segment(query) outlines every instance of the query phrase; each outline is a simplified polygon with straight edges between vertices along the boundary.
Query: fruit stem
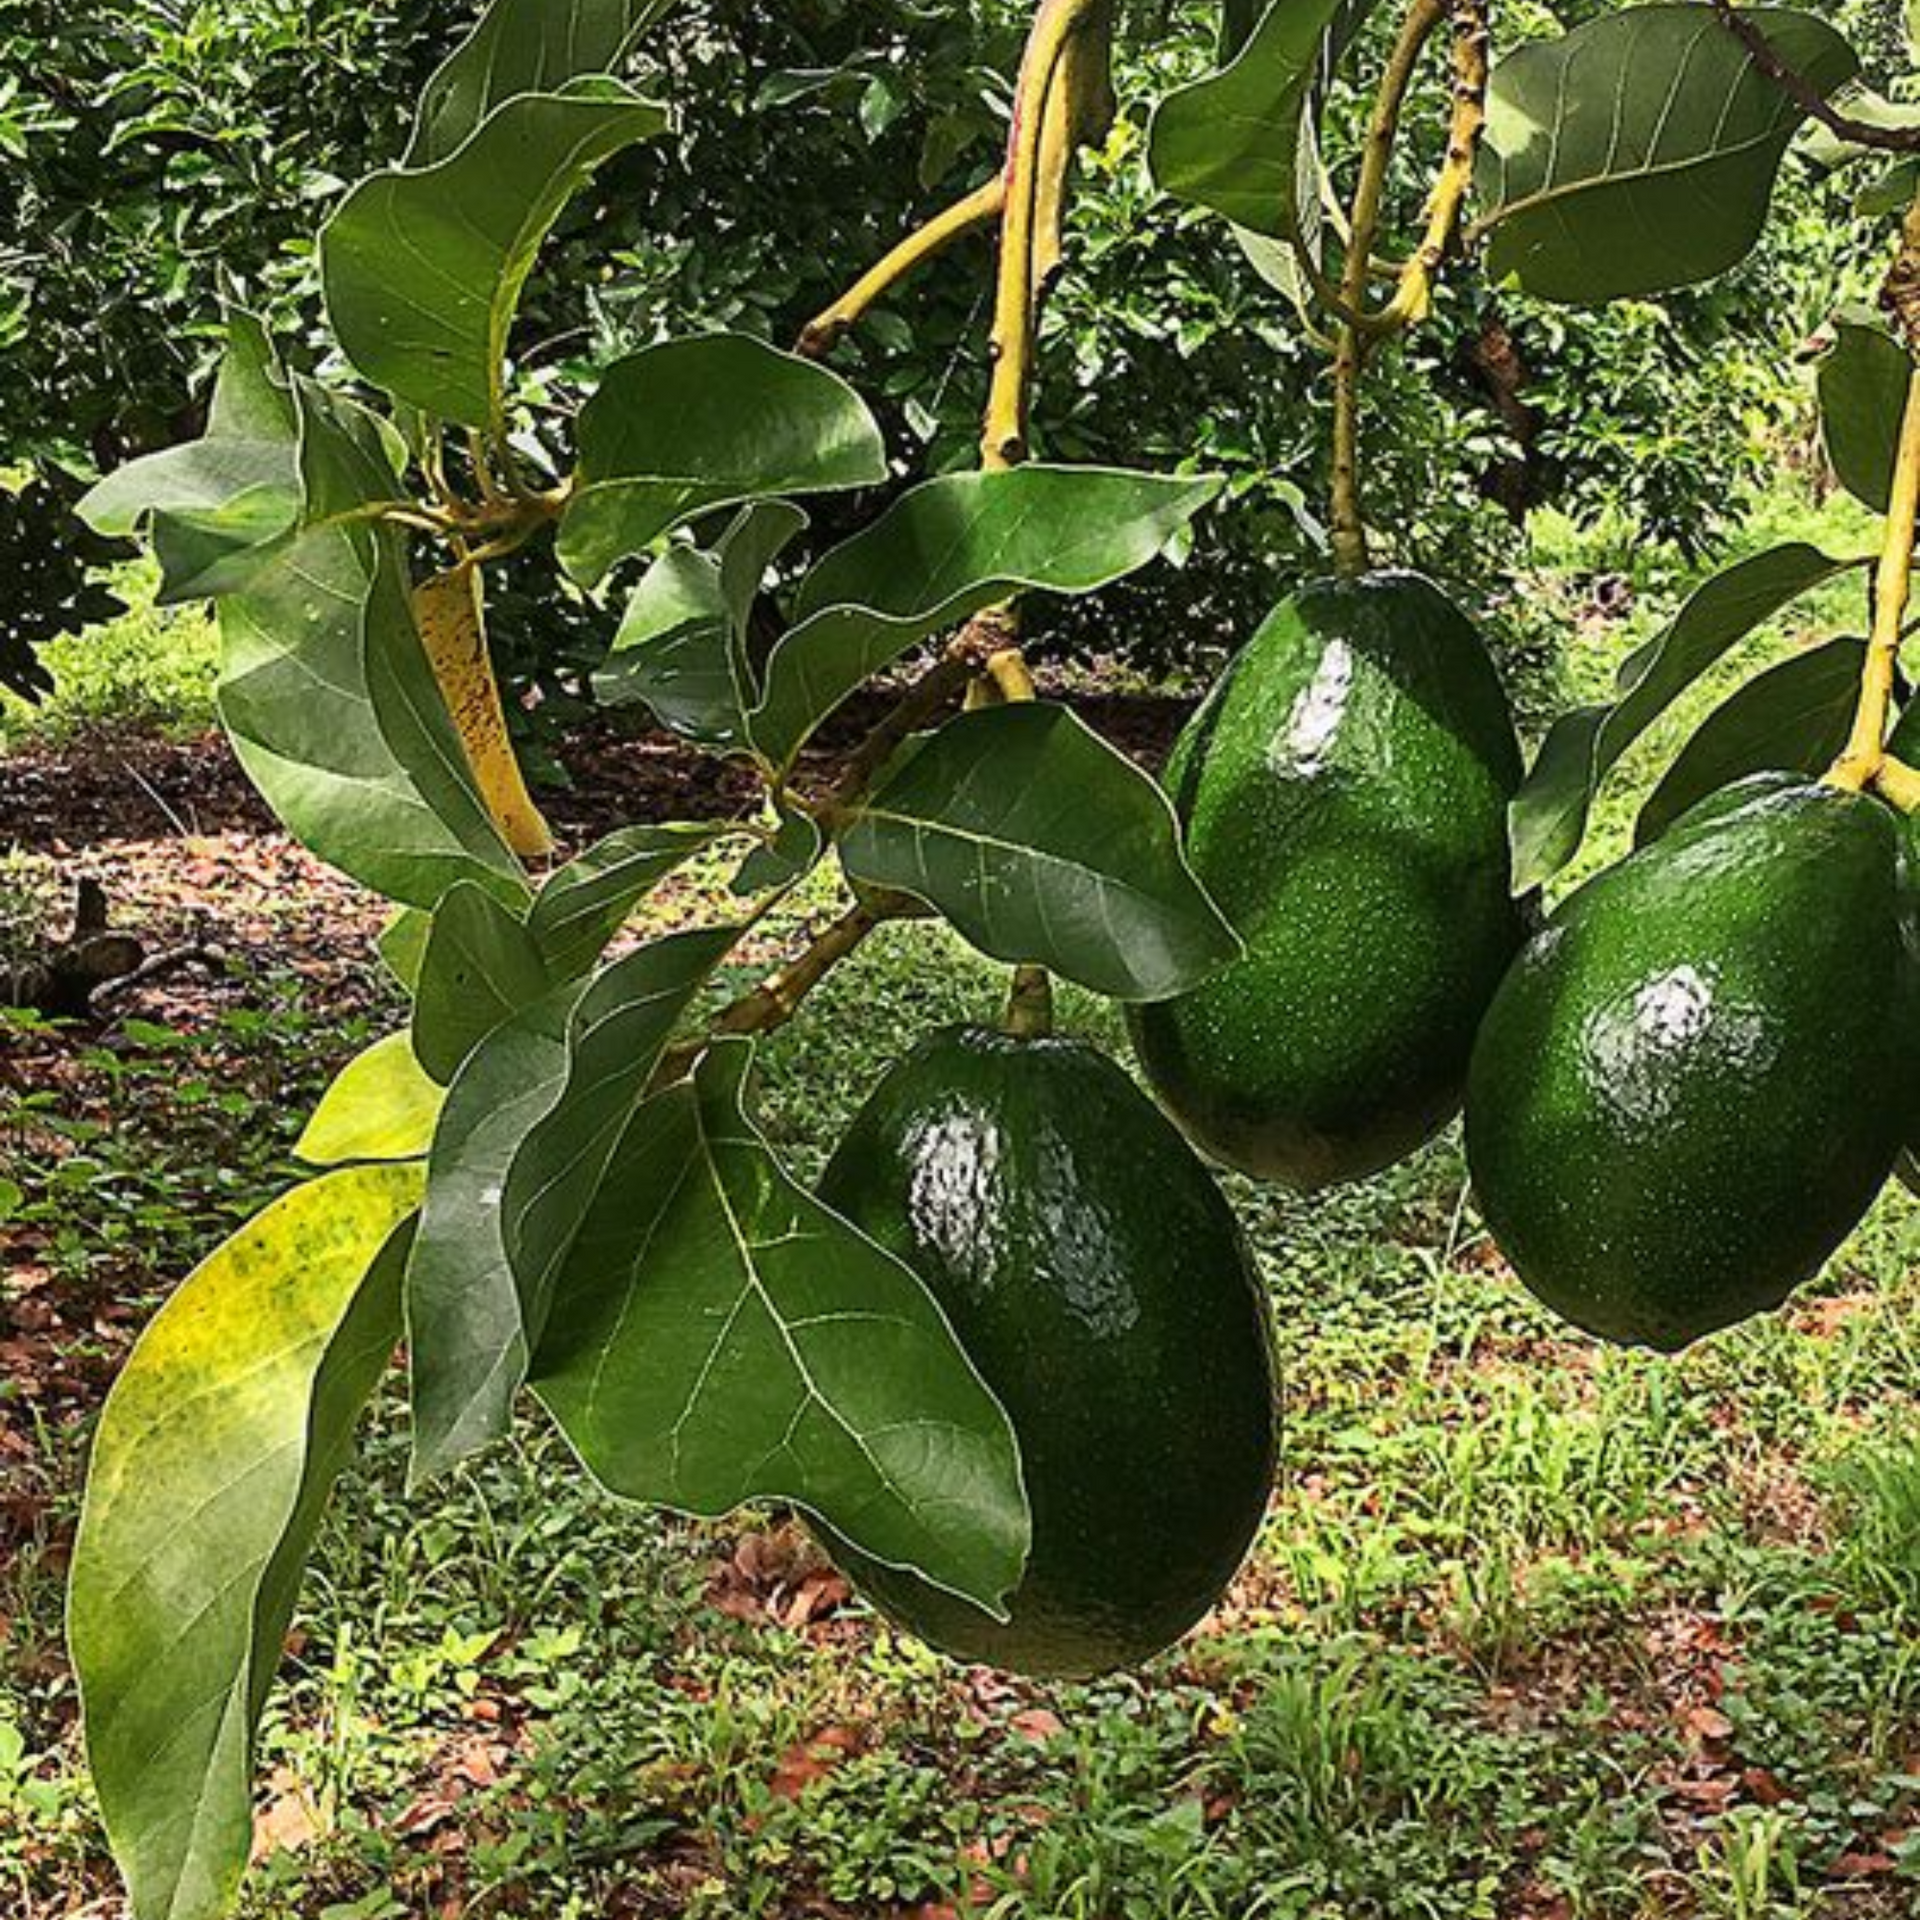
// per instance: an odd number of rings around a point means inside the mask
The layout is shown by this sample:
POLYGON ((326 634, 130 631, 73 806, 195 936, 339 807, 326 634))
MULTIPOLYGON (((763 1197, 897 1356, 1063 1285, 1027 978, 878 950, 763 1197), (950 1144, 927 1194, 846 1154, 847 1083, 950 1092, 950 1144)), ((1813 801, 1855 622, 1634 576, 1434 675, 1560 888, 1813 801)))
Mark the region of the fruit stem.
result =
POLYGON ((1853 728, 1846 748, 1827 776, 1828 784, 1861 792, 1880 780, 1888 765, 1887 740, 1906 614, 1911 595, 1914 540, 1920 517, 1920 368, 1912 370, 1883 542, 1875 581, 1872 631, 1853 728))
POLYGON ((674 1044, 665 1051, 650 1083, 655 1091, 680 1078, 720 1036, 765 1036, 791 1023, 805 999, 880 926, 898 915, 871 900, 856 904, 818 933, 804 950, 747 993, 723 1008, 701 1035, 674 1044))
POLYGON ((876 303, 903 280, 969 232, 1000 217, 1006 205, 1007 183, 1004 171, 910 233, 842 297, 808 323, 799 336, 796 350, 805 357, 822 358, 858 324, 876 303))
POLYGON ((1332 498, 1332 538, 1336 567, 1344 577, 1366 572, 1370 557, 1361 496, 1361 382, 1370 342, 1365 310, 1370 268, 1402 113, 1425 46, 1449 15, 1447 0, 1415 0, 1402 26, 1375 97, 1348 224, 1347 250, 1340 291, 1340 310, 1348 316, 1338 330, 1333 372, 1334 406, 1332 498))
POLYGON ((1920 813, 1920 771, 1889 754, 1884 761, 1874 779, 1874 789, 1896 809, 1907 814, 1920 813))

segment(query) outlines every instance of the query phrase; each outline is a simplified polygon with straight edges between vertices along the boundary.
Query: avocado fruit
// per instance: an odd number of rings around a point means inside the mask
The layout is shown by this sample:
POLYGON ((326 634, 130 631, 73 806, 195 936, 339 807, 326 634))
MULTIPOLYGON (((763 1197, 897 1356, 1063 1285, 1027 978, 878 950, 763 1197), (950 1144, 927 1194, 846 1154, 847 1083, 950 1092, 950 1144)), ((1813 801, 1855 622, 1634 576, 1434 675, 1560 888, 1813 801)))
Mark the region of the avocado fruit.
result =
POLYGON ((1656 841, 1574 893, 1521 955, 1490 1009, 1473 1056, 1465 1122, 1469 1164, 1485 1221, 1518 1275, 1539 1298, 1577 1326, 1618 1342, 1670 1352, 1779 1304, 1817 1272, 1864 1215, 1892 1169, 1912 1116, 1912 962, 1903 936, 1898 823, 1877 799, 1763 774, 1706 799, 1656 841))
POLYGON ((1207 1168, 1129 1077, 1104 1054, 1076 1042, 959 1027, 932 1035, 887 1074, 853 1123, 819 1183, 821 1198, 918 1273, 947 1314, 962 1347, 1007 1411, 1019 1443, 1033 1524, 1032 1552, 1003 1622, 908 1572, 879 1565, 822 1528, 822 1536, 844 1572, 886 1615, 949 1655, 1026 1674, 1081 1677, 1136 1664, 1177 1640, 1211 1609, 1233 1577, 1261 1523, 1272 1486, 1276 1440, 1275 1386, 1264 1292, 1236 1219, 1207 1168))
POLYGON ((1407 572, 1310 584, 1272 613, 1179 740, 1166 777, 1195 871, 1243 940, 1246 952, 1183 998, 1131 1010, 1131 1035, 1148 1080, 1191 1139, 1216 1161, 1305 1191, 1362 1177, 1398 1162, 1440 1130, 1459 1110, 1475 1029, 1526 933, 1525 911, 1512 899, 1507 808, 1523 777, 1510 705, 1479 633, 1429 580, 1407 572))

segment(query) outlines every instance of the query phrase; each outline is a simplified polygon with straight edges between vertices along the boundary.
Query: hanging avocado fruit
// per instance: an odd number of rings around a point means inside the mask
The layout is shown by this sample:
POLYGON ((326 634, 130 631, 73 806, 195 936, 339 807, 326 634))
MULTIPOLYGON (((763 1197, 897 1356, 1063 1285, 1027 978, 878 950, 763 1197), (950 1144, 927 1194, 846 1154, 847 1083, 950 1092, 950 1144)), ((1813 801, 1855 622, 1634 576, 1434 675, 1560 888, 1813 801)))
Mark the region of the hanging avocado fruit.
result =
POLYGON ((1432 583, 1412 573, 1377 573, 1310 585, 1270 617, 1179 742, 1167 778, 1197 874, 1245 941, 1246 954, 1186 998, 1137 1010, 1131 1028, 1145 1071, 1171 1112, 1202 1149, 1241 1171, 1306 1189, 1367 1176, 1407 1156, 1457 1113, 1476 1027, 1524 935, 1523 913, 1511 898, 1506 812, 1523 770, 1509 705, 1479 634, 1432 583))
POLYGON ((875 1604, 918 1636, 954 1655, 1031 1674, 1085 1676, 1137 1663, 1178 1639, 1212 1608, 1238 1568, 1264 1514, 1275 1462, 1274 1384, 1262 1289, 1232 1213, 1205 1167, 1114 1062, 1079 1043, 957 1028, 932 1037, 889 1072, 854 1123, 820 1184, 823 1198, 918 1272, 945 1309, 965 1350, 1006 1409, 1019 1439, 1033 1522, 1033 1549, 1004 1623, 906 1572, 881 1567, 834 1539, 835 1558, 875 1604))
POLYGON ((1914 988, 1899 903, 1899 823, 1879 799, 1763 774, 1708 799, 1654 843, 1574 894, 1523 954, 1492 1007, 1474 1057, 1467 1109, 1467 1153, 1482 1208, 1497 1241, 1530 1289, 1577 1326, 1622 1342, 1670 1351, 1779 1304, 1823 1265, 1866 1212, 1893 1167, 1913 1110, 1912 1019, 1887 1021, 1914 988))

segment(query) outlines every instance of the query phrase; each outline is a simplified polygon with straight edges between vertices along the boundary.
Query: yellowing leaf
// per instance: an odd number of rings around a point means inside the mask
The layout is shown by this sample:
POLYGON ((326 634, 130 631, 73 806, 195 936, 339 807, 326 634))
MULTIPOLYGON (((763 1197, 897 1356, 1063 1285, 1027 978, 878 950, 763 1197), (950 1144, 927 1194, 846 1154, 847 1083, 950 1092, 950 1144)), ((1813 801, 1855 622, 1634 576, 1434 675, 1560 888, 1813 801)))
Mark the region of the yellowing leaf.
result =
POLYGON ((315 1110, 295 1150, 298 1158, 312 1166, 335 1167, 357 1162, 392 1162, 419 1158, 427 1154, 445 1095, 419 1064, 407 1032, 390 1035, 363 1052, 342 1071, 315 1110))
POLYGON ((397 1342, 402 1235, 424 1184, 417 1164, 340 1171, 291 1192, 242 1229, 179 1288, 136 1346, 101 1415, 74 1559, 68 1629, 85 1712, 87 1751, 106 1826, 138 1920, 213 1920, 231 1906, 252 1845, 252 1742, 314 1531, 358 1416, 397 1342))

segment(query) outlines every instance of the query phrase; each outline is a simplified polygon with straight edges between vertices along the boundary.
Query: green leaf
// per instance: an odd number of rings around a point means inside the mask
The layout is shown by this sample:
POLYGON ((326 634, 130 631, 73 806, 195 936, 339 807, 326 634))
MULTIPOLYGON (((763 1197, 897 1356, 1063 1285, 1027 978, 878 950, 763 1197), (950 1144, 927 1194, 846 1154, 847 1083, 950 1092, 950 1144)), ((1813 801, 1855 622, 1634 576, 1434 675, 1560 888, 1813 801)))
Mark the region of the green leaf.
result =
POLYGON ((363 1052, 342 1071, 319 1103, 295 1149, 296 1157, 311 1166, 329 1168, 364 1162, 391 1162, 422 1158, 428 1153, 445 1095, 419 1064, 408 1032, 389 1035, 363 1052))
POLYGON ((479 795, 414 626, 406 559, 392 529, 344 519, 356 507, 385 498, 392 481, 383 445, 363 410, 341 405, 312 382, 296 378, 294 388, 302 425, 301 463, 310 525, 278 546, 243 590, 222 601, 220 710, 242 764, 290 831, 325 861, 396 901, 431 908, 455 881, 472 878, 507 899, 524 894, 521 870, 479 795))
POLYGON ((1836 343, 1819 366, 1818 385, 1824 438, 1828 455, 1843 485, 1866 506, 1883 515, 1887 510, 1906 408, 1916 366, 1905 346, 1868 318, 1841 317, 1836 323, 1836 343))
POLYGON ((1243 46, 1221 71, 1169 94, 1155 111, 1149 133, 1149 162, 1155 182, 1170 195, 1220 214, 1251 233, 1282 238, 1296 227, 1302 202, 1302 159, 1312 155, 1306 144, 1307 110, 1318 82, 1329 30, 1347 6, 1347 0, 1275 0, 1243 46))
POLYGON ((621 1136, 645 1097, 664 1050, 687 1011, 739 937, 740 928, 720 926, 669 935, 610 965, 593 981, 569 1025, 567 1086, 551 1114, 532 1131, 515 1159, 503 1199, 506 1238, 528 1324, 538 1331, 556 1275, 600 1190, 621 1136))
POLYGON ((730 882, 730 892, 745 897, 795 884, 813 870, 826 853, 826 838, 820 826, 810 813, 790 812, 782 814, 774 838, 755 847, 745 858, 730 882))
POLYGON ((1030 1534, 1015 1436, 917 1276, 792 1181, 773 1157, 743 1106, 750 1042, 717 1044, 693 1078, 651 1099, 628 1130, 598 1204, 567 1259, 535 1361, 534 1386, 589 1469, 616 1493, 715 1518, 754 1498, 793 1500, 870 1554, 993 1609, 1017 1583, 1030 1534))
POLYGON ((801 585, 794 626, 775 646, 765 667, 763 696, 751 722, 755 744, 775 766, 787 766, 811 732, 858 686, 926 638, 1012 594, 1031 589, 1078 595, 1094 591, 1149 564, 1221 489, 1217 477, 1181 478, 1117 470, 1033 464, 1006 472, 954 474, 924 484, 903 495, 876 522, 825 556, 801 585))
POLYGON ((645 703, 661 724, 687 738, 721 751, 744 744, 755 687, 746 645, 753 606, 773 560, 808 523, 804 512, 783 501, 761 501, 744 508, 711 552, 684 546, 671 547, 647 572, 633 596, 604 665, 594 677, 595 694, 606 704, 645 703))
POLYGON ((128 537, 150 522, 162 568, 161 603, 172 604, 228 590, 250 571, 250 561, 293 528, 302 509, 298 412, 291 389, 260 321, 237 311, 229 319, 229 345, 218 374, 204 438, 135 460, 98 483, 78 505, 80 517, 102 534, 128 537))
POLYGON ((505 1432, 553 1282, 604 1180, 622 1134, 643 1101, 668 1038, 738 934, 724 928, 668 936, 611 965, 584 988, 561 988, 491 1035, 460 1071, 435 1140, 425 1209, 406 1284, 415 1423, 413 1478, 424 1481, 505 1432))
POLYGON ((567 1083, 567 1028, 586 987, 578 981, 561 986, 488 1036, 454 1078, 432 1146, 426 1200, 405 1276, 412 1413, 410 1482, 420 1486, 506 1433, 528 1354, 520 1301, 505 1238, 501 1198, 514 1158, 533 1129, 556 1106, 567 1083))
POLYGON ((448 158, 506 101, 527 94, 550 94, 581 77, 617 73, 644 34, 671 11, 677 0, 494 0, 468 35, 429 80, 420 101, 414 132, 402 164, 416 171, 448 158))
POLYGON ((321 233, 320 264, 329 316, 346 357, 366 378, 429 414, 481 430, 499 426, 504 413, 505 356, 512 319, 539 247, 566 203, 608 156, 665 128, 666 113, 616 82, 591 76, 570 82, 558 92, 508 98, 451 156, 420 170, 393 170, 365 180, 348 195, 321 233))
POLYGON ((1865 641, 1844 637, 1791 657, 1751 680, 1717 708, 1688 741, 1642 809, 1636 824, 1636 844, 1643 845, 1662 834, 1675 819, 1712 793, 1751 774, 1768 771, 1821 775, 1838 759, 1849 738, 1866 659, 1865 641))
POLYGON ((1625 751, 1679 695, 1738 642, 1796 598, 1852 566, 1805 544, 1791 543, 1745 559, 1700 587, 1660 635, 1633 654, 1620 669, 1615 703, 1577 710, 1555 723, 1511 811, 1515 894, 1528 894, 1551 879, 1578 851, 1599 784, 1625 751))
MULTIPOLYGON (((1803 113, 1707 7, 1689 4, 1640 7, 1604 14, 1556 40, 1522 46, 1499 63, 1493 75, 1477 185, 1486 213, 1475 230, 1492 232, 1487 271, 1496 282, 1513 276, 1530 295, 1582 304, 1651 294, 1712 278, 1740 262, 1760 236, 1779 165, 1803 113)), ((1812 16, 1778 8, 1743 7, 1742 17, 1761 29, 1782 60, 1827 93, 1855 75, 1858 60, 1836 30, 1812 16)))
POLYGON ((534 901, 527 929, 555 980, 581 976, 594 966, 645 895, 686 861, 706 849, 728 830, 724 825, 640 825, 616 831, 553 874, 534 901))
POLYGON ((881 430, 857 393, 835 373, 743 335, 720 334, 654 346, 612 365, 579 418, 578 486, 560 527, 557 550, 572 576, 591 586, 616 564, 698 514, 760 497, 854 489, 885 481, 888 471, 881 430))
POLYGON ((1158 786, 1063 707, 1043 702, 998 707, 963 715, 939 730, 882 783, 839 844, 848 873, 870 884, 910 893, 937 908, 982 952, 1011 963, 1039 963, 1108 997, 1135 1002, 1165 1000, 1190 989, 1239 951, 1239 942, 1186 865, 1174 813, 1158 786))
POLYGON ((1856 215, 1867 220, 1905 211, 1920 190, 1920 157, 1906 156, 1893 161, 1856 195, 1853 206, 1856 215))
POLYGON ((439 1084, 448 1086, 469 1055, 493 1030, 546 994, 552 984, 541 944, 527 924, 484 889, 464 881, 450 889, 436 908, 416 988, 411 1041, 420 1063, 439 1084))
POLYGON ((431 929, 432 914, 420 908, 404 907, 393 914, 376 938, 376 950, 380 960, 396 983, 410 996, 415 992, 431 929))
POLYGON ((418 1167, 356 1167, 294 1190, 235 1235, 176 1292, 149 1327, 112 1390, 95 1436, 69 1598, 69 1637, 85 1709, 88 1757, 105 1822, 139 1920, 215 1920, 232 1906, 253 1838, 251 1738, 276 1668, 306 1554, 361 1409, 391 1356, 397 1335, 401 1232, 419 1200, 418 1167))

